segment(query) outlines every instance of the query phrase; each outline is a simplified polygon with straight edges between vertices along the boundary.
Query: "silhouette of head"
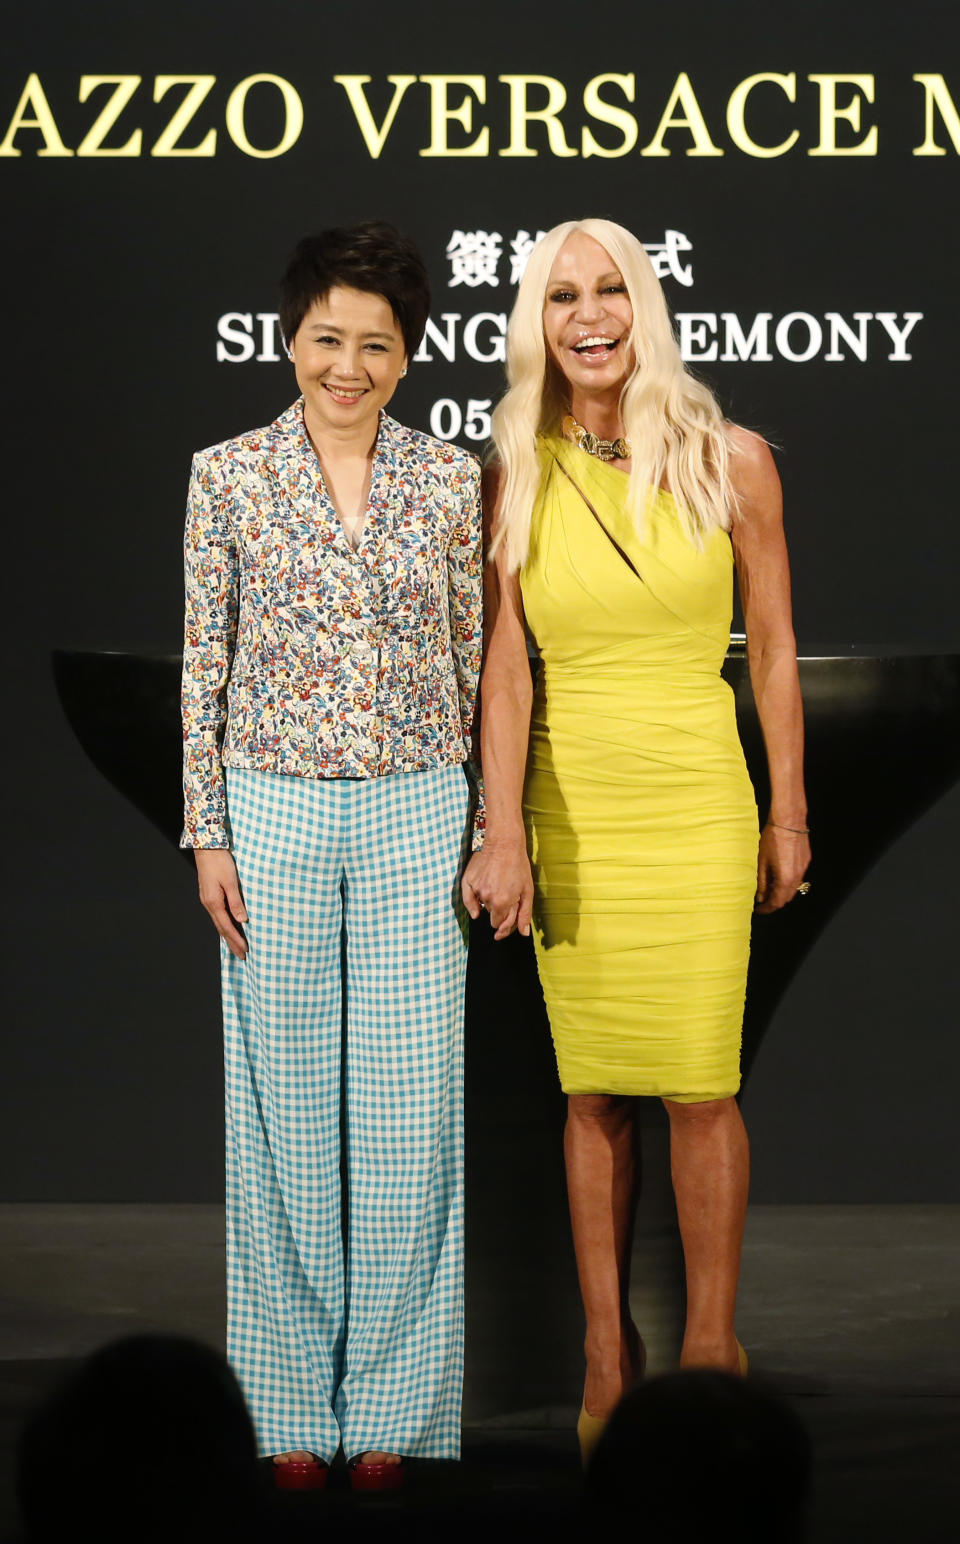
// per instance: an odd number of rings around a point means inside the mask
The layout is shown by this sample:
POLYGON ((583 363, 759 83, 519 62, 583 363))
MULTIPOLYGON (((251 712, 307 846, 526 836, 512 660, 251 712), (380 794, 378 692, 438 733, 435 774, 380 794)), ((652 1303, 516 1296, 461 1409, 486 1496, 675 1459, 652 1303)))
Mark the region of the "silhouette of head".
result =
POLYGON ((239 1386, 222 1356, 207 1346, 176 1336, 145 1335, 118 1340, 95 1352, 56 1389, 26 1424, 19 1446, 18 1490, 31 1544, 93 1536, 102 1544, 118 1541, 209 1541, 212 1537, 249 1538, 253 1526, 257 1494, 255 1437, 239 1386))
POLYGON ((797 1544, 803 1537, 810 1468, 810 1443, 801 1421, 783 1401, 749 1381, 708 1370, 686 1370, 650 1380, 628 1394, 615 1411, 596 1448, 585 1479, 586 1502, 592 1513, 641 1525, 647 1544, 680 1544, 720 1536, 737 1540, 737 1544, 797 1544))

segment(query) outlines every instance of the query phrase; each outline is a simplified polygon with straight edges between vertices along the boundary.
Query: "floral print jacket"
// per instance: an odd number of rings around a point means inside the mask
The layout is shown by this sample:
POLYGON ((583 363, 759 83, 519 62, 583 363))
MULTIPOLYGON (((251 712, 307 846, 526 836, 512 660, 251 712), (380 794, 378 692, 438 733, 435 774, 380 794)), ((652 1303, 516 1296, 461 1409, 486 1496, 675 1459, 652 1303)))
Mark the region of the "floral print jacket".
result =
POLYGON ((364 778, 462 763, 468 759, 481 654, 482 570, 478 461, 468 452, 401 425, 381 412, 366 520, 356 552, 350 547, 322 481, 320 468, 304 427, 302 398, 270 425, 200 452, 193 459, 185 535, 186 613, 182 694, 185 813, 183 848, 229 848, 223 765, 318 778, 364 778))

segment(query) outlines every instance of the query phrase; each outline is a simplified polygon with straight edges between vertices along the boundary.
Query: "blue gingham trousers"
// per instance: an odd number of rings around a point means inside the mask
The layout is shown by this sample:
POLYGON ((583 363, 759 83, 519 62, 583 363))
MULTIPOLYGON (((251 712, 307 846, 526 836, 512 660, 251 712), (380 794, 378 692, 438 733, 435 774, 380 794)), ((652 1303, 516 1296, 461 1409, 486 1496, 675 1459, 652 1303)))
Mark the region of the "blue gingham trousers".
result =
POLYGON ((263 1454, 307 1449, 330 1461, 341 1442, 347 1458, 372 1448, 440 1459, 459 1457, 463 1342, 463 1004, 467 934, 458 891, 470 796, 463 767, 445 767, 366 780, 326 780, 227 768, 227 803, 234 853, 249 919, 245 962, 221 948, 226 1084, 228 1355, 246 1396, 263 1454), (344 1097, 345 1210, 341 1190, 341 1077, 344 1097))

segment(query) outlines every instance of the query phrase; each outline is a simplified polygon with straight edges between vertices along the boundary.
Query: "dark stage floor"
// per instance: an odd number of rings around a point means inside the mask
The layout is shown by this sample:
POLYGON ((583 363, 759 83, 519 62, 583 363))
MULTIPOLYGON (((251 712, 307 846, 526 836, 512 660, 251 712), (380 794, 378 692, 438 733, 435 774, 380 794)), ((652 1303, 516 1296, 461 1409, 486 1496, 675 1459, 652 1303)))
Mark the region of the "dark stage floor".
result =
MULTIPOLYGON (((752 1208, 745 1252, 739 1331, 751 1354, 751 1371, 785 1396, 804 1419, 813 1439, 816 1469, 810 1544, 952 1541, 960 1518, 960 1345, 957 1283, 960 1278, 960 1206, 818 1206, 752 1208)), ((361 1535, 425 1532, 460 1518, 545 1525, 555 1534, 576 1520, 578 1473, 573 1429, 582 1373, 577 1344, 579 1329, 568 1275, 555 1289, 525 1268, 511 1276, 507 1248, 486 1272, 474 1262, 469 1274, 468 1350, 462 1463, 412 1465, 407 1488, 397 1497, 357 1498, 336 1487, 325 1495, 276 1497, 277 1532, 285 1538, 316 1537, 318 1529, 361 1535), (547 1318, 552 1333, 532 1339, 526 1360, 504 1355, 500 1325, 547 1318)), ((0 1250, 4 1262, 0 1330, 0 1540, 18 1537, 11 1468, 15 1438, 23 1415, 71 1362, 110 1337, 143 1329, 174 1330, 222 1344, 222 1209, 214 1206, 6 1206, 0 1207, 0 1250)), ((670 1271, 675 1244, 667 1220, 648 1225, 637 1238, 635 1313, 651 1344, 652 1371, 668 1361, 669 1327, 653 1322, 651 1283, 670 1271)))

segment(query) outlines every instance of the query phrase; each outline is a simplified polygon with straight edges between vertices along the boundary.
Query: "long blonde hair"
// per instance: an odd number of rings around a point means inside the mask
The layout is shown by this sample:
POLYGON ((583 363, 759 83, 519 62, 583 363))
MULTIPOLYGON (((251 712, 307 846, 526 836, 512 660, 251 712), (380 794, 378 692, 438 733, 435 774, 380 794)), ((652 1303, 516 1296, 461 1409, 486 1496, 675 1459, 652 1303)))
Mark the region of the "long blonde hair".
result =
POLYGON ((632 308, 633 319, 628 341, 636 363, 621 392, 621 417, 633 452, 625 502, 638 529, 642 529, 648 502, 663 485, 672 492, 689 538, 698 547, 712 527, 729 528, 737 506, 729 468, 731 448, 721 411, 710 390, 685 369, 660 283, 639 240, 622 226, 604 219, 586 219, 558 224, 543 237, 531 254, 507 328, 506 361, 508 389, 492 416, 493 440, 502 469, 494 550, 505 540, 510 569, 520 568, 527 556, 532 511, 541 478, 536 446, 537 434, 558 432, 562 415, 569 410, 567 382, 546 351, 542 320, 545 291, 557 253, 572 232, 583 232, 603 246, 620 270, 632 308))

